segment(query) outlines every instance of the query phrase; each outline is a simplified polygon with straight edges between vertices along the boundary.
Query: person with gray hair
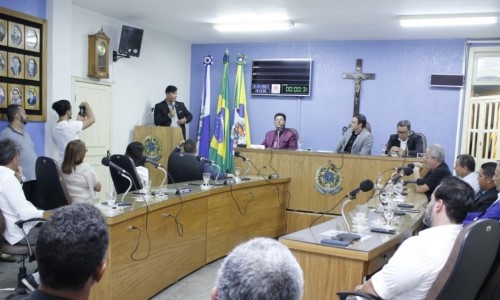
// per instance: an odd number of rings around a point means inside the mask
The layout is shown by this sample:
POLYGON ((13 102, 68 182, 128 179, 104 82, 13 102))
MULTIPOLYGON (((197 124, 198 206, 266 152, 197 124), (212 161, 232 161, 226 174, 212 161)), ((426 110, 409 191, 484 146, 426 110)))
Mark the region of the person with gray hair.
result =
POLYGON ((241 300, 245 299, 262 300, 296 300, 301 299, 303 292, 303 272, 294 256, 287 247, 272 239, 268 238, 256 238, 239 245, 228 254, 217 274, 216 284, 212 291, 211 300, 241 300))
MULTIPOLYGON (((444 150, 442 146, 438 144, 431 144, 426 150, 424 157, 426 163, 430 171, 423 177, 424 181, 423 185, 416 185, 416 193, 425 193, 429 202, 432 194, 443 178, 452 175, 451 171, 445 162, 445 157, 444 150)), ((414 162, 414 174, 415 180, 421 178, 420 171, 423 167, 423 164, 419 162, 414 162)))
POLYGON ((416 157, 418 153, 423 153, 423 141, 421 136, 413 133, 411 130, 411 125, 410 121, 406 120, 402 120, 397 123, 397 134, 390 135, 387 145, 386 149, 385 154, 391 155, 394 154, 398 156, 407 156, 416 157))
POLYGON ((91 204, 73 204, 56 209, 54 213, 41 227, 37 242, 36 253, 40 278, 40 287, 26 299, 88 299, 92 285, 99 282, 103 276, 106 268, 106 253, 109 241, 109 236, 105 219, 99 210, 91 204))
MULTIPOLYGON (((20 155, 21 151, 19 145, 13 140, 8 138, 0 141, 0 209, 4 216, 6 228, 3 234, 4 239, 11 245, 27 245, 28 241, 24 237, 23 231, 15 224, 17 221, 43 217, 43 210, 38 210, 31 202, 27 201, 22 188, 21 181, 23 176, 22 169, 20 165, 20 155)), ((23 227, 30 244, 34 244, 38 235, 39 227, 40 223, 32 222, 28 222, 23 227)))
POLYGON ((456 175, 466 182, 473 188, 476 193, 479 191, 478 174, 475 170, 475 162, 474 158, 470 155, 466 154, 460 154, 456 159, 454 168, 456 175))

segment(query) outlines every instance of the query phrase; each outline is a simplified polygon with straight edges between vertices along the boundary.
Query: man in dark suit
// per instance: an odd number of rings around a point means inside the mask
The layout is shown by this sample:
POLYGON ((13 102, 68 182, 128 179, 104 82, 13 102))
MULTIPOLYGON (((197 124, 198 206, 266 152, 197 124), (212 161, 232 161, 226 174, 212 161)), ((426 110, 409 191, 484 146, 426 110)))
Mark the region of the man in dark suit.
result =
POLYGON ((474 211, 481 212, 485 212, 487 208, 491 206, 491 204, 497 200, 498 196, 498 192, 493 178, 495 174, 495 170, 497 166, 497 164, 493 162, 489 162, 482 164, 479 173, 478 181, 480 189, 478 193, 475 196, 474 200, 475 204, 474 211))
POLYGON ((177 90, 176 86, 168 85, 165 91, 166 96, 164 100, 159 103, 155 104, 154 115, 154 122, 156 126, 181 127, 184 139, 186 139, 185 124, 189 123, 192 119, 192 115, 187 109, 184 103, 176 101, 177 95, 177 90))
POLYGON ((407 120, 400 120, 397 125, 397 134, 390 135, 389 141, 387 143, 387 148, 385 152, 386 154, 390 155, 394 153, 398 156, 409 156, 416 157, 418 153, 424 153, 423 142, 421 136, 414 134, 411 130, 411 123, 407 120))

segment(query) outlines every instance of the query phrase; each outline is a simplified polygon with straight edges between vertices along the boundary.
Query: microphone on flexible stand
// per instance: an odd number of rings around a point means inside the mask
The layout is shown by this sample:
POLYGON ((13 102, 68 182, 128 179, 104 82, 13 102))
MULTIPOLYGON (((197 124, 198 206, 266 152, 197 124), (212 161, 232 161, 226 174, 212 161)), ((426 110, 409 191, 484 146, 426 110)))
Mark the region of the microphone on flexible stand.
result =
POLYGON ((121 201, 123 202, 124 199, 126 194, 129 192, 132 186, 132 181, 130 173, 129 173, 124 169, 114 163, 110 161, 109 157, 103 157, 101 161, 101 163, 105 166, 112 168, 118 171, 118 174, 125 178, 129 181, 129 185, 127 189, 123 195, 122 193, 122 197, 121 201))
POLYGON ((407 180, 403 181, 403 185, 412 184, 423 185, 425 184, 425 180, 423 178, 419 178, 416 180, 407 180))
POLYGON ((196 156, 196 160, 202 162, 209 163, 207 164, 215 165, 217 166, 214 161, 208 159, 201 156, 196 156))
POLYGON ((414 169, 414 165, 415 164, 411 163, 409 164, 406 166, 405 166, 394 168, 394 170, 399 171, 407 169, 409 169, 413 170, 414 169))
POLYGON ((162 189, 167 177, 167 172, 160 163, 159 163, 153 159, 148 157, 143 156, 144 161, 151 164, 157 169, 161 170, 164 174, 164 177, 160 185, 160 189, 162 189))
POLYGON ((348 128, 345 126, 343 127, 342 128, 342 135, 344 135, 348 128))
POLYGON ((391 179, 392 183, 397 183, 401 178, 401 177, 405 176, 409 176, 409 175, 413 174, 413 169, 412 169, 408 167, 406 168, 405 168, 395 176, 393 178, 391 175, 390 181, 391 179))
POLYGON ((365 192, 369 191, 373 189, 374 185, 372 181, 368 179, 366 179, 360 183, 360 186, 347 194, 346 197, 347 198, 342 205, 341 209, 341 213, 344 220, 347 226, 348 232, 349 233, 341 233, 336 235, 337 239, 343 240, 346 241, 353 241, 358 240, 361 238, 359 235, 351 233, 351 229, 346 217, 344 210, 345 206, 350 202, 355 199, 357 194, 361 191, 365 192))

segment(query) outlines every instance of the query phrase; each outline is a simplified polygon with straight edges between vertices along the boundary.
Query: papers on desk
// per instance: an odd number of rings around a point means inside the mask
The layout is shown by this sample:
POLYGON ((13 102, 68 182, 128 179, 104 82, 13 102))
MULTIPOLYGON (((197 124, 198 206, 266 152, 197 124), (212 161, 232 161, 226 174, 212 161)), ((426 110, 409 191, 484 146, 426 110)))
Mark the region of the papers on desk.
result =
MULTIPOLYGON (((321 235, 329 237, 336 236, 337 234, 344 233, 348 233, 344 231, 340 231, 332 229, 321 233, 319 234, 321 235)), ((359 235, 361 237, 359 241, 363 241, 368 239, 372 236, 370 235, 357 232, 355 234, 359 235)))

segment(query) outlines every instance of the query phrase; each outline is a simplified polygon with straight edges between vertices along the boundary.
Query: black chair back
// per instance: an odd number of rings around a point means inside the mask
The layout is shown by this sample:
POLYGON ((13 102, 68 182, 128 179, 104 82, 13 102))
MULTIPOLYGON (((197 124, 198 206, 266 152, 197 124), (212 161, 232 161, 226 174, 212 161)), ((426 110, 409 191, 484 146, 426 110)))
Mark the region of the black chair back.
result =
POLYGON ((61 171, 60 167, 55 160, 49 157, 41 156, 36 159, 35 169, 37 184, 37 189, 40 196, 40 201, 39 208, 46 210, 54 209, 66 205, 71 204, 71 200, 64 184, 61 179, 61 171))
MULTIPOLYGON (((136 171, 136 169, 132 159, 130 157, 123 155, 116 154, 110 156, 110 161, 128 172, 131 176, 132 182, 132 186, 129 192, 142 189, 142 183, 136 171)), ((116 190, 117 194, 121 194, 127 191, 130 184, 129 180, 120 175, 118 171, 111 167, 109 167, 110 172, 112 180, 116 190)))
POLYGON ((201 162, 197 161, 195 155, 187 153, 173 153, 169 156, 168 163, 169 183, 176 183, 190 181, 198 180, 202 180, 203 178, 202 172, 200 168, 201 166, 201 162))
POLYGON ((426 299, 434 299, 438 300, 453 299, 474 299, 487 275, 496 257, 500 232, 499 224, 498 220, 484 219, 471 223, 462 229, 457 238, 450 254, 444 266, 427 295, 426 299))

